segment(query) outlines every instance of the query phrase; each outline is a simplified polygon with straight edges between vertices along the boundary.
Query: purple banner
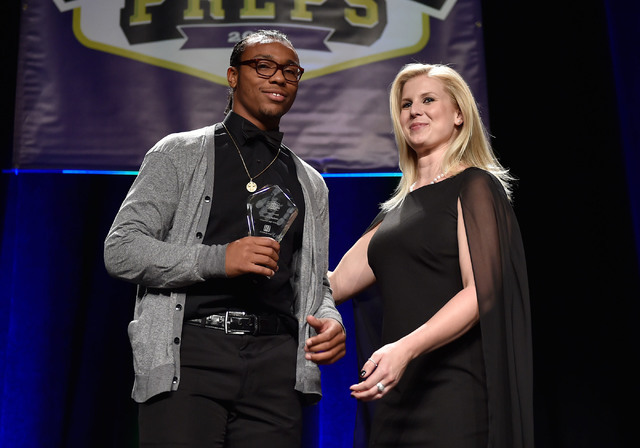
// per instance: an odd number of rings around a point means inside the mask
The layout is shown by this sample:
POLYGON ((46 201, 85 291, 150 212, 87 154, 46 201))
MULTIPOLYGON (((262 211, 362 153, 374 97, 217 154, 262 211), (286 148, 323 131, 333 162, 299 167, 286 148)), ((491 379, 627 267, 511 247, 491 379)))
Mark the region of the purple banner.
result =
POLYGON ((137 170, 146 151, 164 135, 206 126, 221 120, 227 101, 226 71, 232 46, 247 32, 265 27, 283 30, 296 46, 305 71, 294 106, 281 122, 285 144, 322 172, 396 171, 397 157, 388 108, 388 90, 395 75, 404 64, 412 62, 447 63, 459 71, 469 83, 482 110, 486 110, 486 100, 480 0, 408 0, 352 2, 329 0, 318 6, 295 0, 286 2, 246 0, 235 2, 188 0, 33 0, 22 12, 16 110, 14 168, 25 169, 137 170))

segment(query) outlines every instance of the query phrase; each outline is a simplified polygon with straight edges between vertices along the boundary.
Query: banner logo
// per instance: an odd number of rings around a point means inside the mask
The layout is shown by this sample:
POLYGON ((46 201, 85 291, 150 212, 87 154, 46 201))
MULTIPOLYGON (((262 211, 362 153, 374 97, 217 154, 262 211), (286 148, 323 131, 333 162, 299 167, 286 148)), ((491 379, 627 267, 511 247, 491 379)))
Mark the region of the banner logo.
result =
POLYGON ((444 20, 457 0, 290 0, 286 1, 246 0, 53 0, 60 11, 73 10, 73 28, 76 38, 87 47, 193 75, 227 86, 226 73, 231 48, 246 34, 261 28, 278 29, 288 35, 298 52, 305 71, 304 80, 377 61, 419 52, 428 44, 430 33, 429 18, 444 20))

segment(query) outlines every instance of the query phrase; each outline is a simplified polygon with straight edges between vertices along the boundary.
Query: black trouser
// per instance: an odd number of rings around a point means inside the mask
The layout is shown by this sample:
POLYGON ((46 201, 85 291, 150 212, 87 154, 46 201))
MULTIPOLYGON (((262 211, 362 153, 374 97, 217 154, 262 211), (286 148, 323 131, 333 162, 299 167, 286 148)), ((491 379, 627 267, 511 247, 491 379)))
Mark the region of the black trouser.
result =
POLYGON ((294 390, 297 342, 290 334, 253 336, 249 335, 228 335, 219 330, 185 325, 183 329, 181 353, 181 381, 177 391, 165 393, 152 398, 139 406, 139 431, 141 447, 212 447, 237 448, 266 447, 299 447, 301 443, 302 411, 300 395, 294 390))

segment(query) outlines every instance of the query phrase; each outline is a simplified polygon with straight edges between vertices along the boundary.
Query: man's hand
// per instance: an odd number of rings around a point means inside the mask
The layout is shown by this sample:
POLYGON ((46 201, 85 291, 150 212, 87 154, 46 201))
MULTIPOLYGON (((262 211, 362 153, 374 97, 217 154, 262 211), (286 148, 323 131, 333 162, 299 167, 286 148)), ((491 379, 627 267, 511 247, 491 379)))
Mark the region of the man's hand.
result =
POLYGON ((258 274, 270 277, 274 275, 278 268, 277 263, 279 259, 280 244, 271 238, 248 236, 235 241, 228 244, 226 251, 225 262, 225 269, 227 277, 231 278, 244 274, 251 273, 258 274))
POLYGON ((336 320, 329 318, 318 319, 313 316, 309 315, 306 321, 316 330, 317 335, 308 339, 305 344, 306 359, 310 360, 318 364, 330 364, 335 362, 344 356, 346 352, 346 336, 344 333, 342 325, 336 320))

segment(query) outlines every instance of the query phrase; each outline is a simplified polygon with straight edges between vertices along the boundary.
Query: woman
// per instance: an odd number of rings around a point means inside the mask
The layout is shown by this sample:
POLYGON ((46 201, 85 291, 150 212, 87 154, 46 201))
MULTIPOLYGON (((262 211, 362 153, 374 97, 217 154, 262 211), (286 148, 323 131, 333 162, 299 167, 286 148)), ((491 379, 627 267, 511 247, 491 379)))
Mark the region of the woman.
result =
POLYGON ((371 447, 491 447, 508 448, 533 447, 532 384, 530 317, 525 259, 519 229, 510 202, 510 176, 494 156, 469 87, 455 70, 443 65, 408 64, 398 74, 391 87, 390 105, 402 176, 394 195, 382 205, 382 211, 368 230, 345 255, 329 279, 338 304, 376 282, 383 299, 382 347, 373 353, 361 369, 362 382, 351 387, 352 396, 363 401, 380 400, 376 404, 370 437, 371 447))

